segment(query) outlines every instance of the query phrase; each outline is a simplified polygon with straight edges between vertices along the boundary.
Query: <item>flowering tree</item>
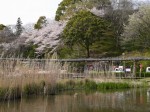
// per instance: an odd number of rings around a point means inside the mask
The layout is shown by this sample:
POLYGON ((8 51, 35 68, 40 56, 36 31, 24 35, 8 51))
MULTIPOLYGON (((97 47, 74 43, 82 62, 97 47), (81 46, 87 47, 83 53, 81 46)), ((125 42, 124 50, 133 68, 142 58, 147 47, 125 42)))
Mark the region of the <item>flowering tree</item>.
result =
POLYGON ((48 26, 41 28, 43 29, 37 30, 33 30, 32 33, 24 33, 26 34, 21 36, 29 36, 29 38, 24 42, 27 44, 34 43, 32 44, 37 45, 36 51, 38 52, 36 53, 41 53, 45 51, 47 49, 51 49, 51 53, 52 52, 56 49, 58 44, 60 40, 60 38, 59 37, 65 26, 65 23, 63 22, 59 22, 50 20, 47 25, 48 26))
POLYGON ((3 42, 11 42, 16 39, 15 35, 14 35, 13 31, 10 26, 4 26, 6 27, 2 30, 0 30, 0 43, 3 42))
POLYGON ((11 57, 15 54, 20 55, 23 53, 30 52, 29 50, 32 50, 32 53, 29 54, 33 54, 33 52, 37 54, 41 54, 45 53, 48 48, 51 51, 49 52, 54 52, 59 44, 60 40, 60 38, 59 37, 65 26, 65 22, 60 22, 49 20, 46 26, 39 30, 34 29, 34 25, 33 24, 29 24, 25 26, 23 31, 19 38, 16 38, 14 41, 10 42, 4 42, 0 44, 0 48, 3 49, 4 52, 7 56, 9 53, 9 57, 11 57))
POLYGON ((130 16, 129 20, 129 24, 125 26, 125 30, 123 35, 124 39, 124 43, 126 43, 126 47, 130 46, 129 47, 133 48, 134 45, 134 48, 139 49, 148 49, 150 46, 150 5, 144 5, 139 8, 139 11, 130 16))

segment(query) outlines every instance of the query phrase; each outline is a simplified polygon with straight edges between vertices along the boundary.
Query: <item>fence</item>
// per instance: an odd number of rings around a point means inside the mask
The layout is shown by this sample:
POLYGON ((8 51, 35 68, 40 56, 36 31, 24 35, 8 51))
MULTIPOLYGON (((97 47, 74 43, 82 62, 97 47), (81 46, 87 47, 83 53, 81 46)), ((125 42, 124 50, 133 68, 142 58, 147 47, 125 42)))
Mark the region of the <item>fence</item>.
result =
POLYGON ((0 58, 0 76, 3 77, 13 76, 17 76, 25 74, 39 74, 44 75, 48 74, 50 75, 55 74, 57 78, 135 78, 136 76, 136 64, 138 61, 145 60, 145 61, 150 60, 150 58, 144 57, 134 57, 130 58, 111 58, 95 59, 91 58, 85 59, 32 59, 12 58, 0 58), (114 71, 114 67, 119 63, 117 62, 124 64, 124 62, 126 62, 129 61, 133 62, 132 67, 132 71, 127 73, 124 71, 114 71))

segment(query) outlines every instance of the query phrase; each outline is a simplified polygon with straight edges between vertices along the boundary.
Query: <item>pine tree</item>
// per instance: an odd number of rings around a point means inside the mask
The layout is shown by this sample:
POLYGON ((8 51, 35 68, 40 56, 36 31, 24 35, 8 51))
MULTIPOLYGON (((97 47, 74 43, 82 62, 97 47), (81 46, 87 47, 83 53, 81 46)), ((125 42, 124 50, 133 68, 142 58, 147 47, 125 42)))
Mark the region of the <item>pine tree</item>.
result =
POLYGON ((16 27, 16 36, 20 36, 23 30, 21 18, 20 20, 20 16, 17 20, 16 27))

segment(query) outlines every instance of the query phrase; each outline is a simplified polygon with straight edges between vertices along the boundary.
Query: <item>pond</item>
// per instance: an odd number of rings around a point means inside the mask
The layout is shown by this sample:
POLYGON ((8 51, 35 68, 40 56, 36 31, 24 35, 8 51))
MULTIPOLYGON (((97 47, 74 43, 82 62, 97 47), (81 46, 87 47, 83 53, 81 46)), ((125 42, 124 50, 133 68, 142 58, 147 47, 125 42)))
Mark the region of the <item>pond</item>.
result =
POLYGON ((142 89, 138 88, 140 89, 133 89, 121 91, 111 92, 91 92, 75 91, 65 92, 57 95, 47 96, 43 96, 23 98, 21 100, 7 101, 1 101, 0 104, 0 112, 150 112, 150 90, 148 89, 142 89))

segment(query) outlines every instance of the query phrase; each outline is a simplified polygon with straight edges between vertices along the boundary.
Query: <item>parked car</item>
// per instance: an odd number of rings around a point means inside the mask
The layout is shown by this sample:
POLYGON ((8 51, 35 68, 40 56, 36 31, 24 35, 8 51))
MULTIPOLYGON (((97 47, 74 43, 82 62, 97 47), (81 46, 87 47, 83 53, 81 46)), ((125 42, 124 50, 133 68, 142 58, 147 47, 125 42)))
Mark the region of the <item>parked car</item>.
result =
POLYGON ((124 66, 121 66, 114 68, 113 72, 118 73, 123 73, 124 72, 123 67, 124 66))

